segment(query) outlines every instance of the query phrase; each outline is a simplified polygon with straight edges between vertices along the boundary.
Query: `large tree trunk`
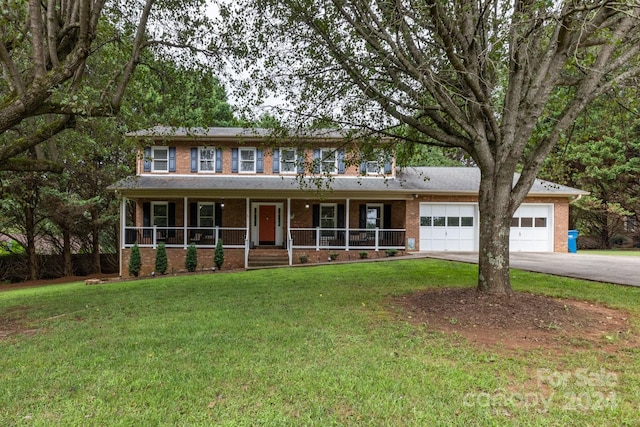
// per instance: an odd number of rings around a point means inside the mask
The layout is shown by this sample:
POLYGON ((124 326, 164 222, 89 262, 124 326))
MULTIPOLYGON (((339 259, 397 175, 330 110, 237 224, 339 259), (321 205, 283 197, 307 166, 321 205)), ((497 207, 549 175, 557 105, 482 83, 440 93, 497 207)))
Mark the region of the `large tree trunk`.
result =
POLYGON ((511 190, 513 178, 504 177, 500 178, 490 177, 483 174, 480 185, 479 201, 480 223, 479 260, 478 291, 494 294, 505 294, 511 292, 509 268, 509 241, 510 227, 512 215, 511 190))

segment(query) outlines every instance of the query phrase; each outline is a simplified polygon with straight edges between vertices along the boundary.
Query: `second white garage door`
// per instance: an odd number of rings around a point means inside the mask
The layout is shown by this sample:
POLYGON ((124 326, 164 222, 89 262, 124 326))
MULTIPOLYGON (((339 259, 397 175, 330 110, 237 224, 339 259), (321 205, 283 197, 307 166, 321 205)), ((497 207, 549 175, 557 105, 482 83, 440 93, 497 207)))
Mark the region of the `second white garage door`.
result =
POLYGON ((538 204, 523 204, 517 210, 512 219, 510 234, 510 250, 513 252, 553 252, 553 226, 552 222, 553 214, 553 209, 552 205, 538 204))
POLYGON ((420 207, 420 251, 476 251, 477 204, 432 204, 422 203, 420 207))

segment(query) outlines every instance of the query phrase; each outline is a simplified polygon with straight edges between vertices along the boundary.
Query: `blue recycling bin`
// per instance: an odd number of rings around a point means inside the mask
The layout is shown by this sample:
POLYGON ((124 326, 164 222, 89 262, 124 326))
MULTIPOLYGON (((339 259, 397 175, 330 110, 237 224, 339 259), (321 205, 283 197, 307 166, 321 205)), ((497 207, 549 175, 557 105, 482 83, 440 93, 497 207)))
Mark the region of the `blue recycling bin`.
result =
POLYGON ((568 230, 568 249, 569 253, 576 253, 577 251, 577 242, 578 234, 579 234, 578 230, 568 230))

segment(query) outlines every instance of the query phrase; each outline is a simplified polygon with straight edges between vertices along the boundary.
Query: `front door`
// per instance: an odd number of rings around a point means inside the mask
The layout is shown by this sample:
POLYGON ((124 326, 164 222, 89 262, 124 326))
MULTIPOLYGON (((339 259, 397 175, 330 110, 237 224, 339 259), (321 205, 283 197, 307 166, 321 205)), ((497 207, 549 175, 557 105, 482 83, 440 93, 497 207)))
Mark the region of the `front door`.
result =
POLYGON ((259 245, 275 245, 276 241, 276 205, 261 205, 259 208, 259 245))

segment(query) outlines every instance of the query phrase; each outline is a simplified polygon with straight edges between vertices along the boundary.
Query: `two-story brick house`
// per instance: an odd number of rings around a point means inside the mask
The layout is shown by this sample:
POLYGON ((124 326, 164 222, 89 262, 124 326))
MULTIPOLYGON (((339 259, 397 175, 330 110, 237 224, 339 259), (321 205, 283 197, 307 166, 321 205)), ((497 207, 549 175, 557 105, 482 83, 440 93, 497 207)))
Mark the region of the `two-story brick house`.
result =
MULTIPOLYGON (((140 247, 143 258, 143 275, 153 271, 156 247, 161 242, 166 244, 171 272, 184 269, 185 249, 191 244, 197 245, 200 267, 209 269, 213 264, 213 249, 218 239, 223 239, 227 267, 248 267, 253 262, 298 263, 303 255, 311 262, 327 261, 331 253, 338 254, 338 260, 359 258, 364 251, 369 257, 383 256, 388 248, 403 251, 477 251, 479 216, 477 202, 480 174, 477 168, 396 168, 393 156, 383 152, 363 157, 357 140, 346 139, 342 133, 329 131, 317 132, 284 139, 271 138, 266 130, 229 128, 189 129, 158 127, 128 135, 139 140, 144 147, 139 156, 136 175, 111 186, 121 195, 121 274, 126 276, 130 249, 135 242, 140 247)), ((585 192, 537 180, 525 202, 513 218, 511 250, 530 251, 566 251, 569 201, 585 192)))

